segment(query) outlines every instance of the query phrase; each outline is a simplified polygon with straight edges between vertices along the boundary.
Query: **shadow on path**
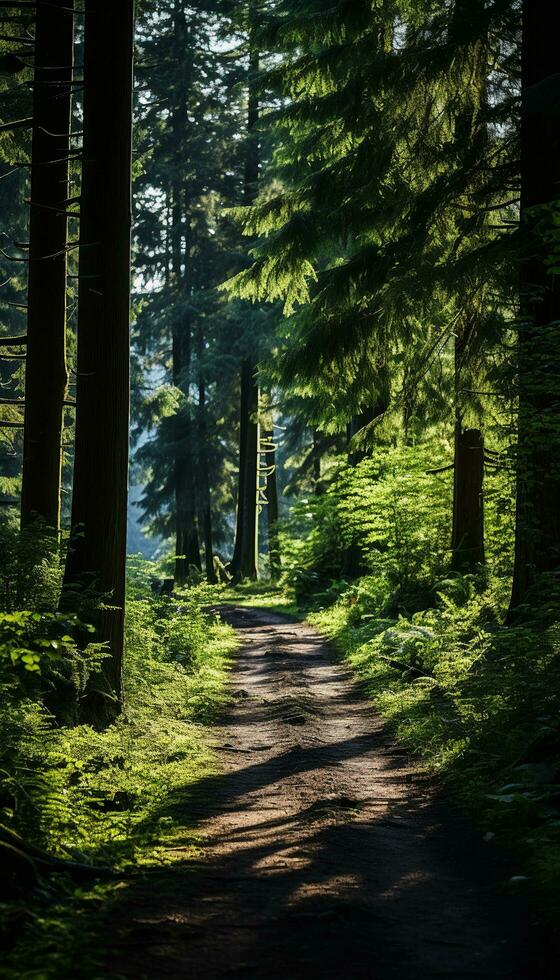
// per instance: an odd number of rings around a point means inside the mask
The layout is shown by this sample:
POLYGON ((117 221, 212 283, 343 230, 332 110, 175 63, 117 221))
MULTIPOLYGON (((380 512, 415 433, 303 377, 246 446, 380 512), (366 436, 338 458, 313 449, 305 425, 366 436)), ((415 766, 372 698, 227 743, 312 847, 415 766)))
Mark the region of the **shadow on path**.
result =
POLYGON ((404 752, 391 744, 379 721, 329 647, 307 627, 257 610, 231 610, 226 615, 244 638, 233 680, 235 706, 216 740, 225 764, 223 774, 203 780, 182 799, 170 799, 164 811, 191 830, 195 822, 206 840, 202 862, 175 866, 137 880, 122 890, 111 928, 116 952, 110 971, 135 978, 324 978, 388 980, 430 980, 434 978, 546 978, 554 975, 529 952, 530 914, 500 892, 499 883, 507 873, 419 775, 404 752))

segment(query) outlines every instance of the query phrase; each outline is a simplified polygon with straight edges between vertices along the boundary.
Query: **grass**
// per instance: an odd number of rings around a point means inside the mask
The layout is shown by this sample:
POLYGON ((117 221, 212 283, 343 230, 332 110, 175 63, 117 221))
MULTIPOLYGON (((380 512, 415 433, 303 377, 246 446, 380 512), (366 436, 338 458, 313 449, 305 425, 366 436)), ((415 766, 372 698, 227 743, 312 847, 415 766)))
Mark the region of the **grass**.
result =
POLYGON ((302 619, 302 613, 283 585, 263 581, 261 582, 245 582, 235 586, 228 586, 223 588, 220 594, 220 602, 227 605, 240 606, 248 608, 256 608, 273 612, 277 611, 302 619))
MULTIPOLYGON (((28 735, 28 744, 20 745, 20 769, 32 767, 27 786, 28 808, 34 811, 35 840, 52 854, 114 869, 117 875, 107 880, 78 886, 69 876, 51 875, 29 902, 27 896, 0 906, 5 945, 9 947, 0 978, 37 978, 95 976, 104 954, 97 946, 101 926, 119 895, 120 876, 199 856, 203 843, 194 824, 189 826, 187 801, 199 784, 206 785, 209 777, 220 770, 211 742, 212 731, 228 702, 227 678, 237 639, 230 628, 204 609, 216 598, 216 592, 203 586, 190 589, 178 598, 146 596, 145 583, 132 579, 127 611, 126 704, 122 717, 102 733, 87 726, 55 728, 38 705, 29 705, 26 712, 36 718, 36 739, 28 735), (181 850, 171 849, 179 841, 181 850)), ((3 816, 17 826, 18 813, 3 816)), ((29 819, 25 827, 29 837, 29 819)))

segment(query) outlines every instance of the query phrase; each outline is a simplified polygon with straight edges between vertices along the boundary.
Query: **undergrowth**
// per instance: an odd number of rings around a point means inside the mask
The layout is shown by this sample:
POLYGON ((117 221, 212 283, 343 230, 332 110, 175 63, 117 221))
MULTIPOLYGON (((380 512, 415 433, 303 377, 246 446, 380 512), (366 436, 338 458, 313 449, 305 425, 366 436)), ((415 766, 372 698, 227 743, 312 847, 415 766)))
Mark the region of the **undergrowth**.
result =
POLYGON ((321 632, 333 639, 398 739, 441 779, 447 781, 468 807, 489 847, 504 845, 517 858, 520 874, 544 891, 549 908, 557 909, 560 881, 560 610, 555 583, 545 582, 516 625, 504 626, 511 588, 513 495, 511 473, 496 469, 486 480, 486 520, 487 566, 462 575, 449 571, 451 477, 434 472, 445 462, 445 445, 397 448, 384 447, 354 469, 345 466, 325 493, 297 501, 283 542, 285 602, 295 604, 321 632))
POLYGON ((557 898, 560 881, 560 788, 557 780, 560 770, 560 629, 556 626, 529 624, 506 628, 502 624, 505 598, 503 582, 491 583, 480 593, 474 580, 465 579, 440 583, 432 608, 388 619, 379 608, 378 584, 367 576, 348 588, 333 606, 309 614, 310 622, 333 640, 363 682, 364 690, 387 720, 397 739, 415 753, 433 773, 450 782, 478 821, 484 839, 513 849, 525 874, 557 898))
MULTIPOLYGON (((195 827, 189 828, 188 806, 179 807, 196 785, 218 770, 209 738, 209 728, 216 722, 227 701, 227 670, 236 643, 232 630, 206 609, 216 596, 206 585, 187 588, 178 596, 153 595, 150 588, 151 567, 136 558, 129 563, 129 591, 126 626, 125 707, 121 718, 102 732, 85 725, 58 725, 38 692, 29 687, 25 697, 7 697, 0 719, 0 787, 3 823, 52 855, 122 873, 196 855, 200 846, 195 827), (181 848, 177 852, 165 847, 181 825, 181 848)), ((79 957, 86 957, 88 974, 95 970, 94 937, 99 916, 107 914, 118 888, 117 879, 78 884, 71 876, 56 874, 40 880, 32 893, 1 895, 0 915, 7 958, 0 976, 51 977, 80 975, 79 957)), ((19 682, 3 665, 1 680, 4 690, 13 689, 19 682)))

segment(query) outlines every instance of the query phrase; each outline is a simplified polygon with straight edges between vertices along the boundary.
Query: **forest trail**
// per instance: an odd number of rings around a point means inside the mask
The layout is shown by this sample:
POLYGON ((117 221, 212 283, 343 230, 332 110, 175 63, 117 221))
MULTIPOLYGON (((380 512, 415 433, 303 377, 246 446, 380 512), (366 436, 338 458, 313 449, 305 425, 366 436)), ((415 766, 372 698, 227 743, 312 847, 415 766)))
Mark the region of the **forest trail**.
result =
POLYGON ((516 902, 503 896, 497 883, 506 870, 494 868, 478 832, 474 839, 397 746, 390 743, 383 726, 327 643, 308 627, 272 613, 232 608, 223 615, 241 632, 242 644, 233 677, 234 708, 215 741, 224 761, 224 772, 203 788, 200 801, 183 801, 185 823, 192 825, 193 809, 205 842, 200 864, 169 867, 126 888, 113 921, 115 957, 111 957, 111 975, 152 978, 321 978, 399 980, 544 977, 537 963, 523 966, 523 940, 516 923, 516 902))

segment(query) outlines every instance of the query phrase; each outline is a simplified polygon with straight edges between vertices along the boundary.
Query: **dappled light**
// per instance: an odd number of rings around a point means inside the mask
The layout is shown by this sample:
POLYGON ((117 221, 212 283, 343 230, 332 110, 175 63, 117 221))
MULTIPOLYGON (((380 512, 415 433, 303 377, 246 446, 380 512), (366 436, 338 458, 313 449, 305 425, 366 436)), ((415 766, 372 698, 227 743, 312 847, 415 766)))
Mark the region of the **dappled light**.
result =
POLYGON ((556 979, 560 950, 560 53, 556 4, 544 0, 0 0, 0 980, 246 979, 264 980, 556 979))

